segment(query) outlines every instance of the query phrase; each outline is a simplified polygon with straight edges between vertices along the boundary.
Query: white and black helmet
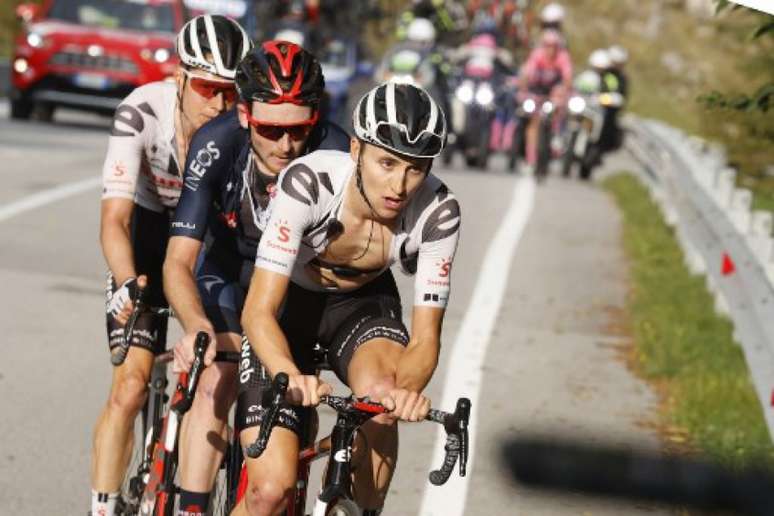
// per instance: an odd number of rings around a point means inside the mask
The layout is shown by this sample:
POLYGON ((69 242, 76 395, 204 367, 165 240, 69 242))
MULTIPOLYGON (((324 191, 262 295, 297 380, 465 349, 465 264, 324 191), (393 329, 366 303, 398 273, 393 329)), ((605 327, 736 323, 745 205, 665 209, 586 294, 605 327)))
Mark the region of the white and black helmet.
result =
POLYGON ((201 69, 227 79, 234 79, 237 65, 253 46, 251 41, 244 29, 236 22, 224 16, 204 14, 194 18, 184 25, 177 37, 176 47, 178 55, 182 63, 190 67, 201 69))
POLYGON ((415 85, 388 82, 375 87, 360 99, 353 113, 353 125, 357 137, 364 141, 407 156, 423 158, 433 158, 440 155, 445 145, 447 132, 445 116, 442 110, 425 90, 415 85))

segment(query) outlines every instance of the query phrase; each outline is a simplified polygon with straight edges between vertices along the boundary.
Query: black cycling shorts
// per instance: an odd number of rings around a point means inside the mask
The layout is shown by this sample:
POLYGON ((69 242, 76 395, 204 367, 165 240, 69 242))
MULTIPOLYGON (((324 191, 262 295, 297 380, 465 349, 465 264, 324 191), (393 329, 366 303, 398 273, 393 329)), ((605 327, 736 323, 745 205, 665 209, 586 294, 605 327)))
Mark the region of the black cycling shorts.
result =
MULTIPOLYGON (((134 256, 135 268, 138 275, 147 275, 148 283, 144 293, 144 304, 154 307, 168 307, 168 303, 164 295, 162 269, 168 241, 169 217, 168 212, 158 213, 134 204, 130 228, 130 235, 134 256)), ((146 349, 155 354, 164 353, 166 346, 168 317, 149 313, 141 313, 138 318, 134 328, 131 345, 146 349)), ((124 327, 108 312, 106 318, 109 348, 111 350, 123 341, 124 327)), ((112 275, 108 270, 106 292, 107 300, 118 287, 112 275)))
MULTIPOLYGON (((315 374, 318 365, 314 351, 315 344, 319 343, 324 350, 327 363, 340 380, 348 385, 347 373, 349 364, 357 348, 365 342, 378 338, 385 338, 405 346, 410 342, 408 332, 402 320, 402 310, 399 294, 391 272, 387 271, 376 279, 357 290, 345 293, 323 293, 310 291, 291 283, 281 313, 279 323, 290 345, 294 361, 303 374, 315 374)), ((239 371, 239 389, 236 422, 240 430, 260 424, 262 391, 271 383, 247 341, 243 338, 242 355, 239 371)), ((303 440, 303 431, 311 409, 293 406, 284 407, 278 424, 293 431, 303 440)))

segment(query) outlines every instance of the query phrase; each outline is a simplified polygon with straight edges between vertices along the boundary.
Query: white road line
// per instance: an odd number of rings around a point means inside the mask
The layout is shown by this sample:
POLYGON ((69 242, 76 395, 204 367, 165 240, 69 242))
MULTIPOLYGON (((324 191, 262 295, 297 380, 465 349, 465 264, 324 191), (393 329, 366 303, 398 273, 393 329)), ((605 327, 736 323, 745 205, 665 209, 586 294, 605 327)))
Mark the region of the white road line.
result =
POLYGON ((98 187, 102 181, 101 175, 72 183, 62 185, 46 190, 39 192, 6 205, 0 207, 0 222, 25 212, 83 192, 98 187))
MULTIPOLYGON (((458 398, 464 396, 472 401, 469 434, 469 459, 466 478, 459 478, 457 466, 448 483, 437 488, 427 481, 419 514, 423 516, 460 516, 464 514, 467 491, 476 458, 475 453, 475 442, 478 419, 478 404, 482 381, 482 368, 490 338, 507 284, 507 279, 516 247, 533 207, 535 188, 533 177, 517 179, 509 209, 487 251, 475 289, 452 350, 443 391, 443 400, 437 406, 452 411, 458 398)), ((443 447, 445 443, 445 431, 439 427, 431 467, 439 467, 443 459, 443 447)))

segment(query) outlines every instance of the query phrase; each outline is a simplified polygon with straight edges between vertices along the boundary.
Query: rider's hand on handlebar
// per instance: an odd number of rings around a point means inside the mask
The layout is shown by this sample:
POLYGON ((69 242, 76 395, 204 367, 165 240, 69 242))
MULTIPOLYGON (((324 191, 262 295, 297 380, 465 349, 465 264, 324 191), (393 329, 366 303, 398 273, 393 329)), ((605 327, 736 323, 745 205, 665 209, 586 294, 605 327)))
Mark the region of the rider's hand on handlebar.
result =
POLYGON ((390 412, 389 414, 398 419, 411 422, 423 421, 429 412, 431 407, 430 399, 420 393, 404 389, 394 388, 389 391, 388 395, 382 398, 381 402, 390 412))
POLYGON ((196 338, 198 332, 203 331, 209 334, 211 345, 208 346, 204 356, 204 365, 207 366, 211 365, 215 357, 217 350, 215 332, 210 328, 197 328, 192 331, 187 333, 175 344, 174 351, 173 373, 189 372, 195 357, 194 352, 194 345, 196 338))
POLYGON ((113 293, 108 303, 107 312, 113 315, 116 320, 122 325, 126 324, 134 308, 132 299, 136 294, 138 288, 143 289, 147 286, 147 276, 141 274, 138 278, 129 278, 122 283, 113 293))
POLYGON ((332 387, 328 384, 322 381, 315 375, 308 375, 299 374, 295 375, 289 375, 288 387, 286 397, 289 403, 294 405, 309 406, 317 406, 320 402, 320 396, 332 394, 332 387))

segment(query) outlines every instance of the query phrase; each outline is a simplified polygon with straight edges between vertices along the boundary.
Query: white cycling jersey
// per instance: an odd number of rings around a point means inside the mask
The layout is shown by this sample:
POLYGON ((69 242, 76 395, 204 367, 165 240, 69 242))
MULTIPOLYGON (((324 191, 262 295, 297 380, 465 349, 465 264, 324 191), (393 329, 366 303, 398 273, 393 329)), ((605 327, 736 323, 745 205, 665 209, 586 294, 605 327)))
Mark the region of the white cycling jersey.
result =
MULTIPOLYGON (((256 257, 256 267, 290 276, 293 282, 304 288, 315 291, 330 291, 311 279, 304 271, 305 265, 324 251, 330 241, 330 221, 339 219, 347 183, 354 174, 356 166, 348 152, 323 150, 311 153, 295 160, 281 174, 278 181, 279 187, 267 210, 268 215, 256 257)), ((401 212, 390 248, 389 257, 383 271, 398 261, 406 274, 415 274, 414 305, 445 307, 449 297, 451 268, 458 241, 461 218, 458 201, 439 178, 430 173, 401 212)))
POLYGON ((125 98, 116 110, 109 140, 107 153, 103 168, 103 198, 126 198, 149 210, 161 213, 166 208, 174 208, 177 204, 183 184, 176 153, 175 130, 174 120, 177 103, 177 88, 173 82, 159 81, 140 86, 125 98))

